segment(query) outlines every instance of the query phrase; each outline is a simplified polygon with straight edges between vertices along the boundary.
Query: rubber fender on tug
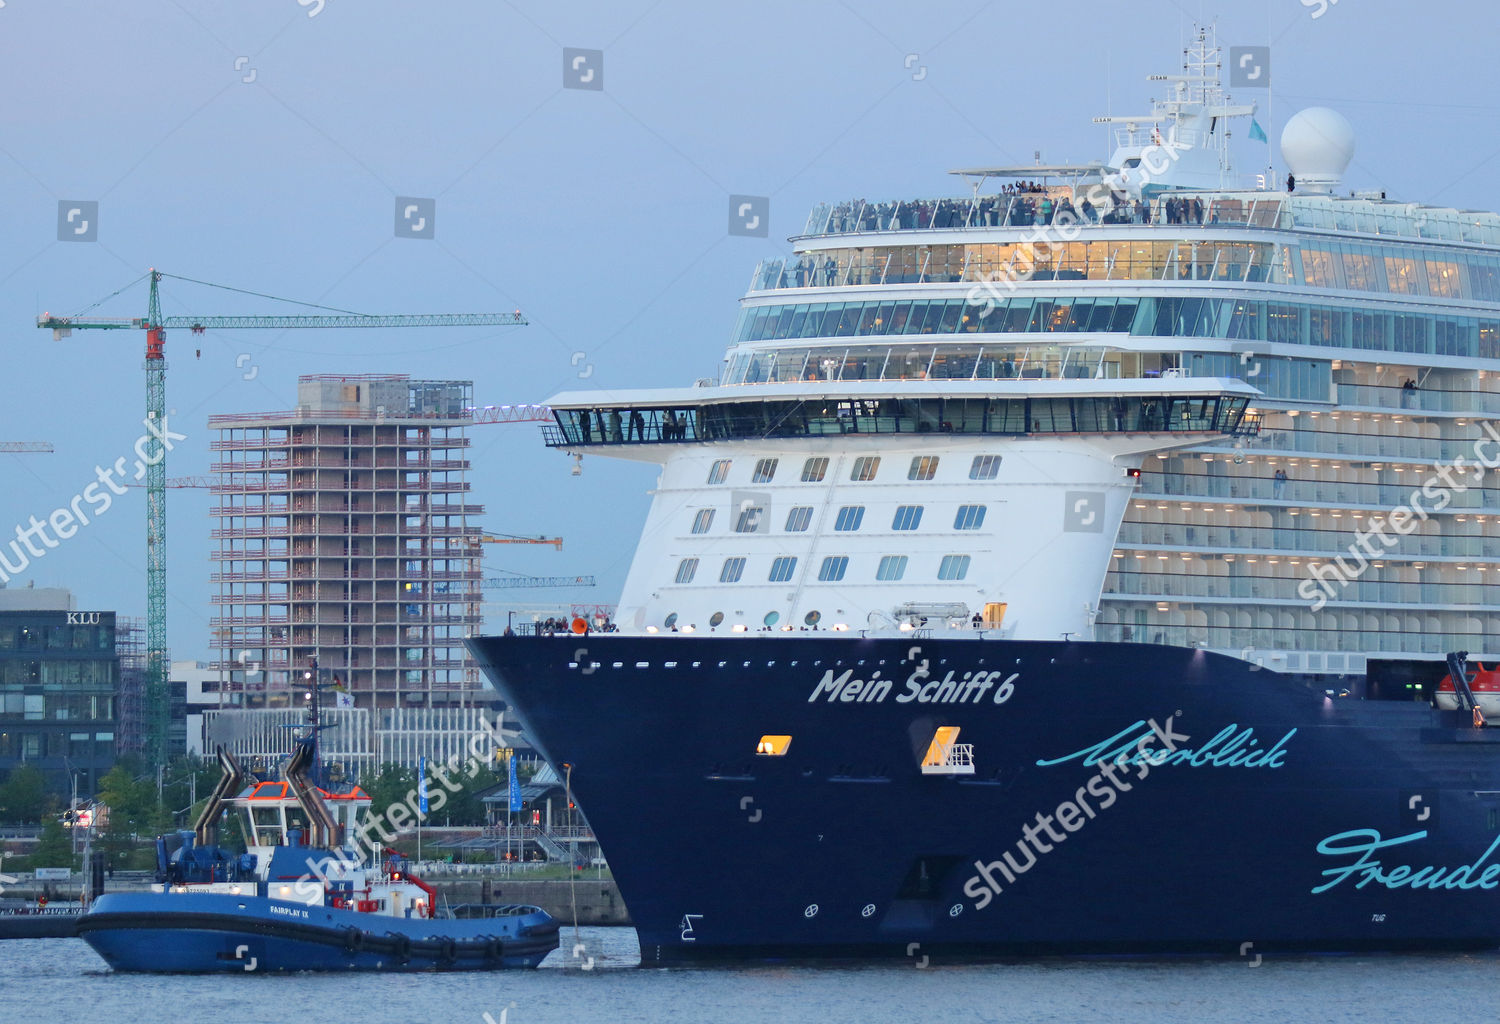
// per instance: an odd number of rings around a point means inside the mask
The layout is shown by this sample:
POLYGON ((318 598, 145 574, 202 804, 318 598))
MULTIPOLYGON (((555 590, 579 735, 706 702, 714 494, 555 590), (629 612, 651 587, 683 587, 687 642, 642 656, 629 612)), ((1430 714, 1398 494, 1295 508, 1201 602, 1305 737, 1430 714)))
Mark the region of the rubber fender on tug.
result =
POLYGON ((357 927, 352 925, 344 929, 344 950, 349 953, 356 953, 362 950, 365 944, 365 932, 357 927))

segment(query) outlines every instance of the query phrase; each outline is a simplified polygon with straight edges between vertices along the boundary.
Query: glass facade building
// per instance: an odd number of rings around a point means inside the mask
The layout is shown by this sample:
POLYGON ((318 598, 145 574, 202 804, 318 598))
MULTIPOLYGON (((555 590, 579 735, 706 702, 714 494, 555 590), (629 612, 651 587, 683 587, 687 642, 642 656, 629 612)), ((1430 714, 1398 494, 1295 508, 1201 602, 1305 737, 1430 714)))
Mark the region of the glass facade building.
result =
POLYGON ((8 775, 18 764, 31 763, 42 769, 54 791, 67 792, 76 772, 79 794, 92 793, 97 781, 115 762, 121 668, 116 648, 116 621, 114 612, 81 612, 42 610, 0 611, 0 775, 8 775))

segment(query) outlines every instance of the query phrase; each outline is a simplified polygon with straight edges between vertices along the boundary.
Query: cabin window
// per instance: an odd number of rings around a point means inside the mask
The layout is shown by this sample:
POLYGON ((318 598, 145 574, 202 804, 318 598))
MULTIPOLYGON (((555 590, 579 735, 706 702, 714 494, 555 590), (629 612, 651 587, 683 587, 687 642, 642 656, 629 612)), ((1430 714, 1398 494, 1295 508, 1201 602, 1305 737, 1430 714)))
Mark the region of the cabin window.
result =
POLYGON ((698 510, 695 516, 692 527, 692 534, 703 534, 708 532, 711 527, 715 514, 715 509, 708 508, 698 510))
POLYGON ((779 460, 774 458, 758 459, 754 468, 752 476, 752 483, 768 483, 773 480, 779 460))
POLYGON ((666 616, 663 622, 663 627, 670 630, 675 628, 679 618, 678 613, 674 612, 666 616))
POLYGON ((880 463, 880 456, 860 457, 855 459, 850 477, 850 481, 861 482, 867 482, 875 479, 880 463))
POLYGON ((877 569, 876 579, 882 581, 895 581, 903 578, 908 562, 908 556, 902 555, 888 555, 881 558, 877 569))
POLYGON ((825 457, 814 457, 806 460, 801 473, 801 482, 821 482, 825 477, 828 467, 829 459, 825 457))
POLYGON ((709 620, 709 624, 711 628, 715 628, 723 623, 725 617, 723 612, 717 611, 712 614, 709 620))
POLYGON ((908 479, 925 481, 934 479, 939 460, 937 456, 919 456, 912 459, 908 474, 908 479))
POLYGON ((821 621, 821 612, 814 610, 808 612, 804 617, 805 624, 809 626, 815 626, 821 621))
POLYGON ((740 581, 745 565, 746 559, 742 557, 725 558, 721 572, 720 581, 726 583, 732 583, 740 581))
POLYGON ((970 480, 989 480, 997 478, 1002 456, 996 455, 980 455, 973 458, 969 474, 970 480))
POLYGON ((843 506, 837 513, 834 530, 841 532, 857 531, 861 524, 865 510, 864 506, 843 506))
POLYGON ((963 505, 958 508, 955 518, 954 525, 954 530, 976 530, 982 527, 987 507, 983 505, 963 505))
POLYGON ((803 532, 809 529, 812 510, 812 507, 793 507, 789 512, 784 529, 788 532, 803 532))
POLYGON ((971 557, 967 555, 944 555, 941 561, 938 573, 939 580, 965 580, 971 561, 971 557))
POLYGON ((707 483, 711 485, 722 484, 726 479, 732 460, 725 459, 723 460, 717 460, 712 464, 708 476, 707 483))
POLYGON ((763 621, 764 625, 768 627, 775 625, 780 620, 780 613, 774 610, 769 612, 764 616, 763 621))
POLYGON ((838 581, 844 578, 849 560, 847 556, 829 556, 824 559, 820 567, 818 577, 819 581, 838 581))
POLYGON ((923 506, 906 505, 897 507, 892 524, 892 529, 898 531, 908 531, 917 529, 922 518, 923 506))
POLYGON ((700 560, 696 558, 685 558, 680 562, 676 573, 675 582, 679 584, 686 584, 692 582, 700 560))
POLYGON ((741 508, 737 517, 734 530, 739 533, 754 533, 760 531, 764 510, 763 506, 749 504, 745 504, 741 508))
POLYGON ((788 735, 763 735, 757 745, 756 754, 762 756, 786 756, 792 737, 788 735))
POLYGON ((773 560, 768 578, 769 582, 785 582, 791 579, 795 570, 797 558, 793 556, 781 556, 773 560))

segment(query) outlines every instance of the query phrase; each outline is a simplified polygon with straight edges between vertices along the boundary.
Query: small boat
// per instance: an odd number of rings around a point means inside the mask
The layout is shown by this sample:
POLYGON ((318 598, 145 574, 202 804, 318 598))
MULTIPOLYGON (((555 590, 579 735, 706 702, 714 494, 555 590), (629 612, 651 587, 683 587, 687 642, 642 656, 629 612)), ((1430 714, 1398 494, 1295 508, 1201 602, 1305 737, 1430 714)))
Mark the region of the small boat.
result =
POLYGON ((192 830, 169 834, 157 840, 158 881, 149 892, 103 894, 77 922, 77 932, 114 970, 134 972, 335 971, 468 971, 537 966, 558 944, 558 923, 542 909, 530 905, 485 906, 485 916, 458 918, 440 912, 435 891, 413 873, 403 855, 388 849, 371 859, 356 848, 372 800, 357 786, 334 792, 311 783, 307 773, 316 763, 316 732, 298 743, 281 781, 247 781, 234 757, 221 748, 218 753, 225 774, 192 830), (217 822, 226 806, 241 811, 248 840, 244 854, 223 849, 217 843, 217 822))
MULTIPOLYGON (((1466 672, 1461 662, 1457 668, 1465 673, 1469 690, 1485 724, 1500 725, 1500 668, 1486 668, 1483 663, 1476 663, 1473 673, 1466 672)), ((1444 711, 1460 710, 1464 707, 1454 683, 1454 666, 1450 661, 1450 672, 1443 677, 1434 694, 1435 706, 1444 711)))

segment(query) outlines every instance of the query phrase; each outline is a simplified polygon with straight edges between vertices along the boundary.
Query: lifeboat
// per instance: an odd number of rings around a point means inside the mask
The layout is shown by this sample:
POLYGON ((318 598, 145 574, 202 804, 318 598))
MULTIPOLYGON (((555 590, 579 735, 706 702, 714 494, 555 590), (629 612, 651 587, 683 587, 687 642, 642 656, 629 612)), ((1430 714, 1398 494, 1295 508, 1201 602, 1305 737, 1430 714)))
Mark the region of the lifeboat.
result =
MULTIPOLYGON (((1500 725, 1500 668, 1488 669, 1481 663, 1475 663, 1475 674, 1468 685, 1484 717, 1485 724, 1500 725)), ((1441 710, 1457 710, 1461 707, 1451 672, 1443 677, 1435 693, 1435 705, 1441 710)))

